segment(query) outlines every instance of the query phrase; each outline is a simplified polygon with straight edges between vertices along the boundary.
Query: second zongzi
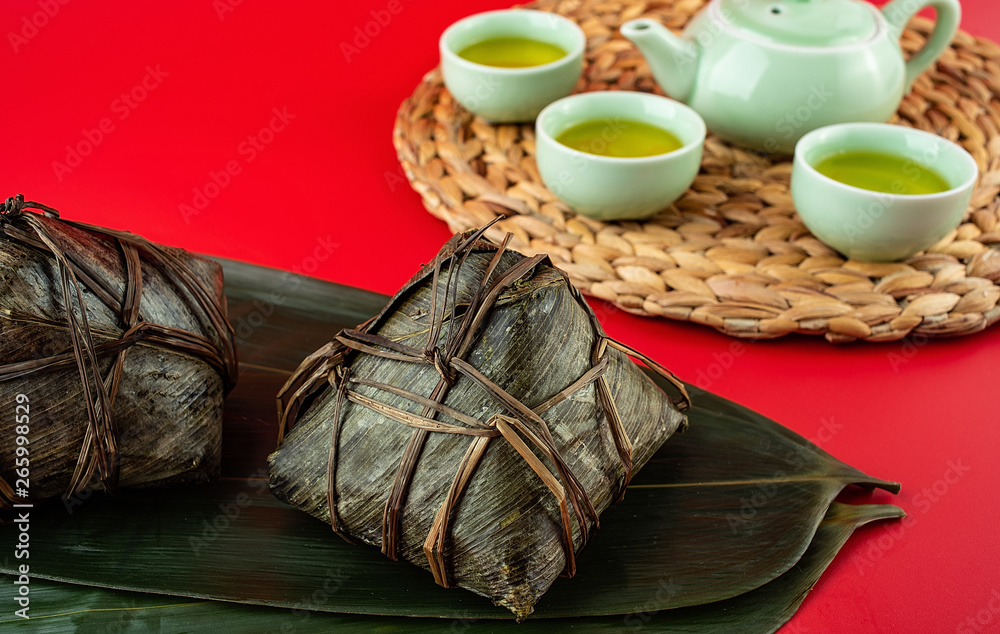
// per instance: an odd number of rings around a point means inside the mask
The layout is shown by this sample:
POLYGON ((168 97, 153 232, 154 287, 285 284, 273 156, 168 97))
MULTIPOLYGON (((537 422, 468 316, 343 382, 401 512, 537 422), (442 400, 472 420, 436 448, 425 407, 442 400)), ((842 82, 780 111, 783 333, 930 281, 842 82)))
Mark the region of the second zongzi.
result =
POLYGON ((574 575, 577 555, 591 537, 601 512, 622 496, 631 477, 673 433, 685 426, 686 392, 668 371, 606 336, 589 307, 565 276, 542 256, 528 258, 485 242, 478 233, 457 236, 393 298, 379 315, 356 329, 346 330, 304 361, 278 396, 283 440, 270 459, 270 488, 277 497, 328 523, 343 537, 377 546, 393 560, 401 557, 431 571, 438 585, 463 587, 488 597, 523 620, 559 575, 574 575), (672 380, 680 395, 676 402, 656 386, 628 357, 637 356, 672 380))

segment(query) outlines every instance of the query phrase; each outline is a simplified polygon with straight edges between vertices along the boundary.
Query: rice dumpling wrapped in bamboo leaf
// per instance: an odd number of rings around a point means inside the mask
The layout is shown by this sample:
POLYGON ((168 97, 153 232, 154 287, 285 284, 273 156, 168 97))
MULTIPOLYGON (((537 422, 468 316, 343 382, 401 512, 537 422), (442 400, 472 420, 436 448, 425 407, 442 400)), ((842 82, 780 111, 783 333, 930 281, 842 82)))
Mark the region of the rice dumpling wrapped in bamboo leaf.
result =
POLYGON ((0 408, 0 508, 59 495, 73 496, 91 488, 143 487, 204 482, 217 477, 220 467, 223 395, 233 387, 237 373, 232 331, 227 321, 221 268, 217 263, 125 233, 62 220, 54 209, 17 197, 8 199, 0 208, 0 408))
POLYGON ((526 257, 480 240, 481 232, 457 236, 393 298, 380 314, 356 329, 345 330, 303 362, 279 394, 280 445, 270 458, 270 488, 278 498, 330 524, 343 538, 376 546, 392 559, 402 558, 430 570, 438 585, 462 587, 488 597, 523 619, 560 574, 574 575, 577 555, 592 536, 601 512, 622 496, 631 477, 674 432, 686 426, 684 388, 667 370, 606 336, 586 302, 546 256, 526 257), (678 391, 676 402, 657 387, 628 357, 638 357, 672 380, 678 391))

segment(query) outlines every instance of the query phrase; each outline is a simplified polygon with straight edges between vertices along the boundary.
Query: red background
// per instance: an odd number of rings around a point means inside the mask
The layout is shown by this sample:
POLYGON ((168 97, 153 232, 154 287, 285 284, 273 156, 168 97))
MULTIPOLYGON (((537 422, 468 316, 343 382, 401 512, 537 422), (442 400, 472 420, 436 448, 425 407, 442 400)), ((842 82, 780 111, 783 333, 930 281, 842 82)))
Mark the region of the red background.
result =
MULTIPOLYGON (((154 240, 205 253, 292 270, 385 293, 393 292, 450 237, 446 226, 429 215, 401 175, 390 138, 396 108, 437 61, 437 37, 448 24, 470 13, 508 6, 509 0, 401 0, 401 10, 349 61, 340 49, 389 1, 283 3, 243 0, 235 6, 204 0, 161 3, 6 0, 0 5, 0 69, 5 85, 0 105, 5 132, 0 163, 3 196, 19 193, 62 210, 66 217, 133 231, 154 240), (271 123, 274 108, 295 116, 252 158, 240 146, 271 123), (200 213, 185 216, 181 208, 212 182, 212 172, 223 184, 200 213), (90 136, 94 150, 78 162, 66 152, 90 136), (54 15, 35 31, 24 26, 45 4, 54 15), (134 90, 141 102, 115 101, 134 90), (239 172, 227 179, 217 176, 228 166, 239 172)), ((994 462, 1000 441, 994 356, 1000 349, 1000 327, 959 339, 834 346, 818 338, 796 337, 746 344, 697 325, 631 316, 599 301, 591 301, 610 334, 664 362, 682 378, 747 405, 786 424, 840 458, 876 476, 903 482, 903 492, 893 500, 911 514, 907 522, 864 529, 850 542, 786 629, 791 632, 943 632, 1000 631, 1000 612, 990 612, 990 599, 1000 595, 997 531, 999 474, 994 462), (990 625, 968 625, 976 617, 990 625)), ((1000 40, 1000 7, 986 0, 964 0, 964 30, 1000 40)))

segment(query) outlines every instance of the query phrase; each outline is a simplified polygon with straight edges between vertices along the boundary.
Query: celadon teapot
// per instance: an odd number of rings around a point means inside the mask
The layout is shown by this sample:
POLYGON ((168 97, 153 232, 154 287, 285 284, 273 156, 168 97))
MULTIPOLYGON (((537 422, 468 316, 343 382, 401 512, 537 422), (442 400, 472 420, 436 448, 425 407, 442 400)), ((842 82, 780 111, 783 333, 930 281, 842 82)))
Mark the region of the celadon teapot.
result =
POLYGON ((713 0, 690 23, 679 38, 654 19, 643 18, 627 22, 621 26, 622 35, 636 44, 648 62, 654 77, 667 95, 688 104, 703 117, 709 129, 723 139, 768 152, 791 153, 797 140, 811 130, 837 122, 887 122, 918 75, 928 68, 948 46, 960 22, 961 9, 958 0, 892 0, 881 10, 862 0, 713 0), (937 11, 936 26, 924 47, 905 62, 898 40, 909 19, 928 5, 937 11))

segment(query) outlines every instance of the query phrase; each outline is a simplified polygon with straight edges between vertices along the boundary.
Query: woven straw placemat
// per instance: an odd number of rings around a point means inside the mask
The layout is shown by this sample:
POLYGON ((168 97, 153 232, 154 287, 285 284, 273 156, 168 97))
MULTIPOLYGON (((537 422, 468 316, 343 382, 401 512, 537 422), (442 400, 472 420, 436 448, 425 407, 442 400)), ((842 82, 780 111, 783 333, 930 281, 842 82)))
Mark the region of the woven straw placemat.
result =
MULTIPOLYGON (((481 226, 502 214, 507 216, 486 235, 497 242, 506 231, 515 234, 511 246, 528 255, 546 252, 584 293, 609 301, 631 313, 697 322, 737 337, 772 338, 795 332, 822 335, 832 342, 897 340, 911 334, 937 337, 971 334, 1000 320, 1000 87, 1000 45, 960 32, 935 67, 918 79, 892 122, 930 131, 964 146, 977 161, 981 175, 963 224, 927 251, 897 264, 847 260, 812 236, 796 216, 789 189, 792 162, 787 158, 772 158, 735 147, 708 135, 700 176, 678 202, 644 222, 598 222, 573 213, 542 184, 536 166, 533 124, 491 125, 458 105, 444 87, 439 69, 430 72, 398 111, 393 138, 403 169, 429 211, 456 232, 481 226)), ((587 36, 587 62, 576 92, 614 89, 659 92, 639 51, 617 33, 620 23, 642 16, 650 17, 677 31, 707 3, 702 0, 671 0, 633 3, 614 0, 539 0, 526 7, 557 12, 578 21, 587 36)), ((908 54, 920 48, 933 23, 917 17, 904 34, 901 45, 908 54)))

